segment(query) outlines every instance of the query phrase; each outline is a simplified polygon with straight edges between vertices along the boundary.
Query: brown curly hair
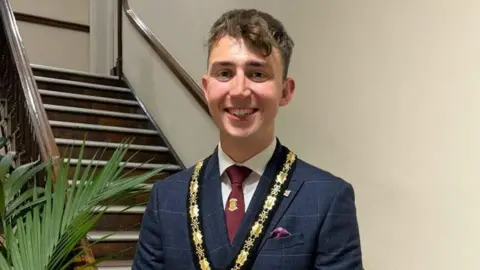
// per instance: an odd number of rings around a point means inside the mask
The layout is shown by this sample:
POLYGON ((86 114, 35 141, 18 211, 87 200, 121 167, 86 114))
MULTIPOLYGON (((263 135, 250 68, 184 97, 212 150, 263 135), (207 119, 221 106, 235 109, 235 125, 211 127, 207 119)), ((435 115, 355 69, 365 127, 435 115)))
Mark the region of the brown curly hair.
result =
POLYGON ((208 48, 208 58, 210 58, 210 54, 213 47, 223 36, 230 36, 236 39, 242 39, 248 47, 250 49, 262 54, 266 57, 270 55, 272 51, 272 47, 276 47, 279 51, 282 59, 283 68, 283 77, 287 77, 290 60, 294 44, 293 40, 286 31, 282 23, 271 15, 267 13, 259 11, 255 9, 236 9, 225 12, 214 23, 211 28, 207 44, 208 48))

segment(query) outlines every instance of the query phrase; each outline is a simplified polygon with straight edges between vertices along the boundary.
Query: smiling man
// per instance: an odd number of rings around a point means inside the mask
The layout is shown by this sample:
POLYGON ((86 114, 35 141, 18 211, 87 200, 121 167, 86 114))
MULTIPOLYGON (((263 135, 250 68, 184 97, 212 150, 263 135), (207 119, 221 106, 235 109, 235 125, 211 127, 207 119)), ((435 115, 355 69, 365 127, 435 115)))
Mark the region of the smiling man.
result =
POLYGON ((155 184, 143 220, 133 268, 138 270, 183 269, 285 269, 362 270, 362 258, 353 189, 350 184, 335 176, 302 160, 275 136, 275 119, 279 108, 288 105, 292 99, 295 89, 294 80, 288 76, 288 68, 293 47, 293 42, 280 22, 268 14, 253 9, 245 10, 227 11, 215 22, 210 31, 208 62, 208 72, 202 79, 202 84, 210 112, 219 130, 220 141, 213 153, 190 168, 155 184))

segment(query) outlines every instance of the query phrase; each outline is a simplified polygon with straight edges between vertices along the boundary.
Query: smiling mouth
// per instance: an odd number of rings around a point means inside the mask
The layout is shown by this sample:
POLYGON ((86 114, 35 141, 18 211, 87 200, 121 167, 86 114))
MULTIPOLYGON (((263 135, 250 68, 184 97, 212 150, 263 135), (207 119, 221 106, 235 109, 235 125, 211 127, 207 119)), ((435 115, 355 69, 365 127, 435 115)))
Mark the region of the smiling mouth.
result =
POLYGON ((228 108, 224 110, 232 115, 240 118, 244 118, 258 111, 258 109, 254 108, 228 108))

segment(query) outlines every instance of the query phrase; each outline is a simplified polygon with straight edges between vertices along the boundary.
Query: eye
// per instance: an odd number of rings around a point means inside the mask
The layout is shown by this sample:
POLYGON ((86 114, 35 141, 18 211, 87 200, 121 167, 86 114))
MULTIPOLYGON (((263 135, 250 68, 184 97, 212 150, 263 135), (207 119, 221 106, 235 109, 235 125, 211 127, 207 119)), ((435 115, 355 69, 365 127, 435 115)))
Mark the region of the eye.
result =
POLYGON ((251 72, 249 77, 254 81, 261 82, 265 81, 269 78, 268 77, 265 73, 256 71, 257 72, 251 72))
POLYGON ((228 70, 223 70, 219 72, 218 72, 216 76, 219 79, 217 80, 224 81, 228 81, 232 76, 232 72, 228 70))

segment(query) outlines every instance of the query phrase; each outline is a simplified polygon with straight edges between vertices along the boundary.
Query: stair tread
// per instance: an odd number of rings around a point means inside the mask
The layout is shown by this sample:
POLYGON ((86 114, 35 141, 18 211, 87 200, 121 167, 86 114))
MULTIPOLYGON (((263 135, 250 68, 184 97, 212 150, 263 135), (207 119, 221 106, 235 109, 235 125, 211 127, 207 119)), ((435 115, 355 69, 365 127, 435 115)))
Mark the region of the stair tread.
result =
POLYGON ((55 91, 42 89, 38 89, 41 95, 45 95, 59 97, 88 100, 101 102, 118 104, 135 105, 139 105, 138 101, 134 100, 128 100, 120 99, 105 97, 100 97, 89 95, 70 93, 55 91))
POLYGON ((89 129, 105 131, 132 133, 151 135, 158 135, 158 131, 151 129, 129 128, 119 126, 103 125, 72 122, 61 121, 49 120, 49 124, 53 127, 61 127, 81 129, 89 129))
MULTIPOLYGON (((107 209, 107 213, 120 211, 119 209, 123 210, 124 209, 128 207, 125 205, 114 205, 110 207, 115 207, 111 209, 107 209), (118 207, 120 208, 115 208, 118 207)), ((144 211, 145 206, 137 206, 133 207, 130 209, 122 211, 126 213, 131 212, 139 212, 144 211)), ((136 186, 136 187, 141 188, 143 188, 147 190, 151 190, 153 188, 153 184, 145 183, 144 183, 136 186)), ((73 181, 74 180, 68 180, 69 185, 72 185, 73 181)), ((81 182, 80 180, 76 180, 78 186, 81 182)))
POLYGON ((98 266, 98 270, 130 270, 133 268, 130 266, 98 266))
POLYGON ((139 236, 139 231, 99 231, 95 230, 94 231, 90 231, 87 235, 88 239, 96 241, 103 237, 107 237, 106 238, 101 241, 103 242, 123 241, 127 242, 132 241, 137 241, 139 236), (105 236, 109 235, 108 237, 105 236))
POLYGON ((115 86, 112 86, 101 84, 90 83, 67 80, 54 78, 39 76, 34 76, 35 80, 39 82, 43 82, 68 85, 83 87, 100 90, 110 91, 125 92, 130 92, 132 91, 128 88, 115 86))
POLYGON ((66 112, 78 113, 91 114, 104 116, 121 117, 126 118, 141 119, 145 120, 149 118, 147 116, 142 114, 126 113, 104 110, 92 109, 75 107, 58 105, 52 104, 44 104, 44 108, 47 110, 50 110, 66 112))
MULTIPOLYGON (((147 163, 127 162, 120 162, 120 165, 124 165, 127 168, 139 168, 150 169, 154 169, 162 167, 165 167, 165 170, 177 170, 181 169, 180 166, 172 164, 151 164, 147 163)), ((80 164, 87 165, 89 164, 103 166, 107 164, 108 161, 104 160, 103 160, 82 159, 80 164)), ((78 164, 80 160, 76 159, 72 158, 71 160, 70 158, 70 164, 78 164)), ((65 162, 69 162, 67 158, 64 158, 65 162)))
POLYGON ((100 210, 104 210, 105 207, 106 207, 105 212, 106 213, 111 213, 130 214, 142 214, 146 211, 146 206, 135 206, 131 207, 126 205, 110 205, 108 206, 102 206, 95 208, 94 211, 97 212, 100 210))
MULTIPOLYGON (((94 147, 111 148, 117 148, 123 145, 120 143, 116 143, 100 141, 95 141, 85 140, 87 141, 62 138, 55 138, 55 140, 56 144, 81 146, 84 142, 85 146, 88 146, 94 147)), ((169 148, 162 146, 148 145, 130 144, 127 149, 134 150, 154 151, 159 152, 167 152, 169 148)))
POLYGON ((50 71, 68 73, 72 74, 77 75, 92 77, 108 79, 114 80, 118 80, 118 77, 116 76, 100 74, 92 73, 78 70, 62 68, 37 64, 30 64, 31 68, 41 69, 50 71))
POLYGON ((107 267, 124 266, 130 266, 134 263, 133 262, 132 260, 107 260, 102 262, 98 264, 97 265, 97 266, 102 267, 107 267))

